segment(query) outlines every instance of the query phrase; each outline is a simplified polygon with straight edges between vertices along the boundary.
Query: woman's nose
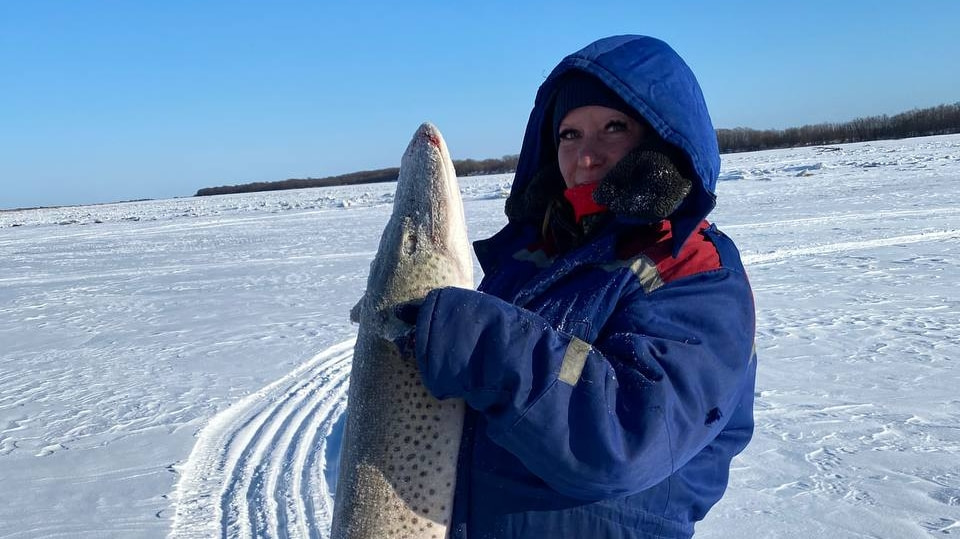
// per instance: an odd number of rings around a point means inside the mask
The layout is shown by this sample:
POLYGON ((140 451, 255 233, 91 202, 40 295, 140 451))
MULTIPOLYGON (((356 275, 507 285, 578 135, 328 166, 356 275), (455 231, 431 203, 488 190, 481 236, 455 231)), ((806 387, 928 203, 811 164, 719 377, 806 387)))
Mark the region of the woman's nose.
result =
POLYGON ((602 153, 598 151, 594 143, 589 142, 585 142, 581 148, 579 156, 579 163, 582 168, 591 168, 602 164, 603 160, 602 153))

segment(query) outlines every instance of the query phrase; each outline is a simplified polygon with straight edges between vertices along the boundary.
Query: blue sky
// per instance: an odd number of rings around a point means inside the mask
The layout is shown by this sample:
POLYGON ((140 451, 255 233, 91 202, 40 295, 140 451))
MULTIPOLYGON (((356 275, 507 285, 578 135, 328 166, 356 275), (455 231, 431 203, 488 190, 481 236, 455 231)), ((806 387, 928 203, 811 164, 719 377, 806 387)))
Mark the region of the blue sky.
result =
POLYGON ((484 158, 516 153, 537 87, 560 58, 601 36, 625 33, 650 34, 671 43, 699 76, 716 127, 778 128, 888 113, 960 101, 960 39, 956 39, 960 2, 950 1, 668 2, 617 1, 327 2, 321 0, 237 1, 32 0, 0 3, 0 208, 40 206, 188 196, 203 187, 299 177, 318 177, 397 165, 411 134, 423 120, 433 121, 444 134, 454 158, 484 158))

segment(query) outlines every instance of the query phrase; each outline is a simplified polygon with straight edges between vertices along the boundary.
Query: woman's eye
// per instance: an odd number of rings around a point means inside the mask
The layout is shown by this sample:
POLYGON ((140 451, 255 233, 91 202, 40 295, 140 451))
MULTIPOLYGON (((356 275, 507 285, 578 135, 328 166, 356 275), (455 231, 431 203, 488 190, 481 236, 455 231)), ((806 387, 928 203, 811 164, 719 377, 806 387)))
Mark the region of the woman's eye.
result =
POLYGON ((560 129, 558 136, 560 140, 572 140, 578 137, 578 133, 576 130, 567 128, 569 129, 560 129))
POLYGON ((613 132, 626 131, 628 128, 627 123, 620 120, 610 120, 606 125, 606 130, 609 132, 613 132))

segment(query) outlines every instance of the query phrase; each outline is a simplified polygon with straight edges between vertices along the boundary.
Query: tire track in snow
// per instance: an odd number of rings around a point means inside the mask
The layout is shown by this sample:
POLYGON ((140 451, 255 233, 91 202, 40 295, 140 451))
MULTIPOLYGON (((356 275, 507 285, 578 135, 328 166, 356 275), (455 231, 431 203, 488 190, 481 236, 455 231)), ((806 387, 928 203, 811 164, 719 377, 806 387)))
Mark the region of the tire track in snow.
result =
POLYGON ((941 207, 937 208, 929 208, 900 210, 896 209, 832 214, 817 216, 738 224, 725 224, 719 227, 724 231, 741 229, 752 230, 760 228, 777 228, 800 225, 807 226, 821 224, 832 224, 849 221, 862 222, 877 220, 884 220, 901 219, 907 217, 944 217, 960 213, 960 208, 954 207, 941 207))
POLYGON ((355 339, 328 348, 279 380, 246 397, 215 416, 203 429, 188 459, 176 467, 181 476, 172 498, 176 501, 175 514, 170 537, 323 537, 332 514, 332 502, 322 473, 326 438, 345 409, 350 366, 355 339))
POLYGON ((329 525, 333 516, 333 500, 323 473, 327 448, 327 439, 347 407, 346 388, 345 386, 342 398, 336 399, 332 413, 321 414, 322 419, 314 431, 314 435, 308 444, 301 443, 298 450, 306 453, 305 457, 299 457, 294 461, 303 463, 299 470, 292 470, 294 477, 291 492, 299 492, 300 496, 296 500, 299 504, 298 508, 299 514, 312 517, 299 521, 300 537, 327 537, 329 533, 329 525))
POLYGON ((101 282, 131 279, 147 280, 148 278, 175 275, 181 275, 198 272, 207 274, 215 270, 231 269, 242 263, 246 267, 262 266, 275 267, 298 264, 305 260, 331 260, 335 261, 356 258, 371 259, 377 251, 360 251, 358 252, 332 253, 316 255, 292 256, 272 258, 264 257, 248 260, 232 260, 224 262, 185 265, 181 264, 171 265, 162 265, 151 267, 98 272, 96 271, 54 274, 46 273, 7 277, 0 277, 0 285, 60 285, 82 281, 96 281, 101 282))
MULTIPOLYGON (((332 505, 326 488, 318 489, 319 484, 326 485, 322 471, 324 462, 315 458, 325 454, 326 440, 339 416, 346 407, 348 377, 338 377, 334 387, 322 386, 314 388, 326 394, 317 406, 305 407, 298 412, 298 416, 294 422, 299 428, 287 429, 271 460, 269 469, 273 471, 264 492, 272 495, 272 503, 277 507, 275 536, 318 537, 326 533, 327 524, 332 516, 332 505), (317 515, 318 506, 322 514, 317 515)), ((345 363, 345 370, 349 374, 349 363, 345 363)))
POLYGON ((749 266, 775 262, 794 257, 861 250, 888 246, 954 239, 960 239, 960 228, 942 231, 930 232, 867 240, 831 243, 799 248, 783 249, 765 253, 757 253, 743 254, 742 259, 744 265, 749 266))
POLYGON ((285 537, 286 512, 280 508, 287 505, 273 494, 278 489, 279 475, 286 465, 297 466, 302 463, 285 463, 283 459, 287 456, 287 449, 295 439, 305 436, 304 416, 317 406, 322 407, 345 392, 348 366, 340 364, 287 390, 279 402, 256 416, 257 426, 249 442, 244 446, 233 470, 234 475, 227 480, 228 487, 221 497, 221 529, 230 537, 285 537), (314 383, 318 377, 322 380, 320 384, 314 383))

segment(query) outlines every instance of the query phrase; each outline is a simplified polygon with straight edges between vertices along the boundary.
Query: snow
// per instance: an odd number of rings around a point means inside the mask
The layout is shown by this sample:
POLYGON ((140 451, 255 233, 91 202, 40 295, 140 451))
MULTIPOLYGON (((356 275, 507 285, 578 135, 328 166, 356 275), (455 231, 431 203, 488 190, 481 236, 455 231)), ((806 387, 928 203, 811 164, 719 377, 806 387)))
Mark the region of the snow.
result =
MULTIPOLYGON (((0 212, 0 486, 0 537, 142 537, 234 535, 241 536, 325 536, 347 374, 355 331, 347 315, 363 291, 368 266, 389 213, 393 183, 359 186, 0 212)), ((698 528, 698 537, 960 537, 960 399, 955 361, 960 355, 960 297, 955 290, 960 261, 960 135, 724 155, 714 221, 739 244, 757 297, 759 364, 755 439, 734 463, 728 493, 698 528)), ((471 238, 488 237, 504 223, 503 204, 511 176, 461 178, 471 238)))

